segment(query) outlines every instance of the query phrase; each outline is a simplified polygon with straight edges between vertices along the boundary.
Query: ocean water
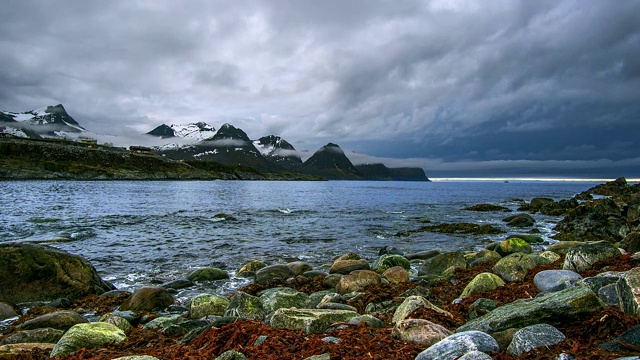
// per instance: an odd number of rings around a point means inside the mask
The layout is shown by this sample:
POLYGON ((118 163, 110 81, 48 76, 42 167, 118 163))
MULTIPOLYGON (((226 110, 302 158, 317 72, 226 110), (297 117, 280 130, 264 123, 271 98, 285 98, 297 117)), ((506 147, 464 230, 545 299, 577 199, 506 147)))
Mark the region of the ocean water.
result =
MULTIPOLYGON (((102 277, 124 290, 134 290, 141 286, 184 277, 195 269, 206 266, 220 267, 232 274, 231 280, 203 283, 180 294, 185 297, 196 292, 228 293, 249 281, 232 276, 244 264, 254 258, 270 264, 301 260, 317 266, 331 262, 331 258, 352 250, 373 262, 382 246, 392 245, 407 253, 435 249, 444 251, 481 249, 489 243, 523 231, 506 227, 501 219, 510 214, 466 211, 461 208, 481 203, 491 203, 517 210, 520 199, 529 200, 534 197, 566 199, 595 185, 587 182, 516 181, 382 182, 342 181, 318 182, 210 181, 157 181, 78 182, 72 181, 0 181, 0 242, 12 241, 41 243, 83 256, 92 262, 102 277), (416 219, 427 219, 433 223, 465 222, 494 225, 503 228, 507 235, 455 236, 424 232, 405 237, 396 236, 397 232, 420 228, 422 224, 416 219), (218 214, 232 216, 223 219, 218 214)), ((546 240, 553 234, 552 227, 561 218, 538 215, 536 227, 546 240)))

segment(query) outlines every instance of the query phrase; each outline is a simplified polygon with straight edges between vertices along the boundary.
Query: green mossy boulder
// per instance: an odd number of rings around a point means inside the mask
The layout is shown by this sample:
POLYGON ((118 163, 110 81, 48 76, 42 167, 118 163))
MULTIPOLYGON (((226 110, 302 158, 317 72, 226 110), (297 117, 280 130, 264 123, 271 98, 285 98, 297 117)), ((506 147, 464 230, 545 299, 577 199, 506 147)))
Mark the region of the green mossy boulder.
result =
POLYGON ((229 278, 229 275, 223 270, 217 268, 209 267, 198 269, 194 271, 188 275, 187 279, 193 282, 212 281, 220 280, 229 278))
POLYGON ((485 272, 477 275, 465 288, 459 298, 467 298, 485 291, 489 291, 494 290, 498 287, 505 285, 504 281, 499 277, 497 275, 485 272))
POLYGON ((224 316, 229 317, 235 316, 241 319, 245 319, 258 321, 262 321, 267 314, 262 303, 258 297, 253 296, 241 291, 237 291, 230 300, 228 306, 224 312, 224 316))
POLYGON ((225 312, 229 303, 228 299, 216 295, 203 293, 196 296, 191 300, 191 304, 188 315, 189 319, 196 319, 210 315, 215 315, 222 316, 225 312))
POLYGON ((294 289, 281 287, 282 288, 274 288, 266 290, 259 298, 266 312, 267 313, 271 313, 281 308, 306 308, 310 307, 311 303, 309 296, 294 289))
POLYGON ((411 265, 408 259, 401 255, 393 254, 386 254, 381 256, 374 264, 373 268, 379 272, 384 273, 388 269, 396 266, 400 266, 406 270, 410 270, 411 265))
POLYGON ((516 281, 520 281, 524 279, 528 271, 536 267, 537 265, 534 260, 530 258, 527 254, 519 253, 514 253, 503 258, 496 263, 492 269, 492 271, 498 275, 504 280, 508 282, 516 281))
POLYGON ((495 250, 500 256, 504 257, 511 254, 516 253, 522 253, 529 254, 532 252, 532 248, 530 244, 524 240, 520 238, 512 237, 514 238, 509 238, 498 243, 495 250))
POLYGON ((324 332, 331 324, 342 322, 346 322, 360 315, 357 312, 345 310, 315 309, 278 309, 271 318, 270 325, 275 328, 294 329, 300 329, 309 334, 319 334, 324 332))
POLYGON ((430 275, 434 275, 438 276, 443 274, 446 272, 453 272, 457 268, 466 268, 467 264, 464 256, 461 252, 458 251, 454 252, 443 253, 426 260, 419 270, 419 276, 430 275))
POLYGON ((75 325, 67 331, 55 346, 50 355, 52 357, 59 356, 71 353, 83 348, 95 348, 107 344, 119 343, 127 338, 123 331, 114 325, 101 322, 94 322, 75 325))

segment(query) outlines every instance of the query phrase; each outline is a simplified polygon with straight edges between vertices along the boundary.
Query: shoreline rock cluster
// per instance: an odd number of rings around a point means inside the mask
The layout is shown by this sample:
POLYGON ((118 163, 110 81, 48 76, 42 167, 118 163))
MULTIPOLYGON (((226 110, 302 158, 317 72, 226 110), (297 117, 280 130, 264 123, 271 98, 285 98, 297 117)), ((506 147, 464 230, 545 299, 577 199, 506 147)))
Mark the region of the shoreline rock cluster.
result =
MULTIPOLYGON (((390 245, 382 249, 374 262, 349 252, 318 268, 303 262, 267 265, 258 260, 249 261, 236 275, 253 278, 253 282, 228 297, 202 293, 181 304, 174 299, 175 290, 202 281, 213 281, 230 276, 225 271, 213 268, 198 269, 187 278, 165 284, 140 288, 132 294, 116 290, 100 279, 87 261, 50 248, 28 244, 0 244, 0 255, 11 260, 0 265, 0 274, 13 274, 0 285, 0 318, 14 321, 0 335, 0 359, 49 359, 135 359, 204 358, 226 359, 265 358, 345 359, 372 358, 425 359, 614 358, 637 353, 640 346, 640 220, 640 188, 621 179, 595 187, 569 200, 535 199, 519 208, 521 212, 563 215, 556 228, 558 241, 542 251, 533 251, 532 244, 541 240, 534 232, 504 238, 475 253, 428 251, 408 255, 390 245), (44 301, 43 306, 31 306, 24 315, 15 303, 44 301), (17 290, 27 285, 29 290, 23 295, 17 290)), ((505 211, 483 206, 472 211, 505 211)))

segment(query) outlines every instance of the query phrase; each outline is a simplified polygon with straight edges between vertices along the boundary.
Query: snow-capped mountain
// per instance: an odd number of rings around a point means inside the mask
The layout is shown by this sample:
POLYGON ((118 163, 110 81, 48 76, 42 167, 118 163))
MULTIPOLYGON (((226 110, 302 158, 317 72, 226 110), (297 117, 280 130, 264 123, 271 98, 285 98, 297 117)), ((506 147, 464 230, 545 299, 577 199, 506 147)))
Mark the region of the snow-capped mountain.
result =
POLYGON ((159 137, 165 139, 175 137, 200 141, 208 139, 212 137, 216 134, 215 128, 203 122, 198 122, 185 125, 174 124, 170 125, 163 124, 145 134, 159 137))
POLYGON ((86 131, 74 118, 69 115, 61 104, 53 106, 48 106, 34 110, 19 113, 13 112, 0 112, 0 122, 3 126, 1 132, 23 137, 37 137, 41 136, 52 137, 65 137, 70 136, 75 138, 78 134, 86 131))
POLYGON ((294 147, 290 143, 278 136, 273 135, 269 135, 253 141, 254 146, 259 150, 261 154, 271 162, 289 169, 296 167, 302 164, 302 162, 294 147))

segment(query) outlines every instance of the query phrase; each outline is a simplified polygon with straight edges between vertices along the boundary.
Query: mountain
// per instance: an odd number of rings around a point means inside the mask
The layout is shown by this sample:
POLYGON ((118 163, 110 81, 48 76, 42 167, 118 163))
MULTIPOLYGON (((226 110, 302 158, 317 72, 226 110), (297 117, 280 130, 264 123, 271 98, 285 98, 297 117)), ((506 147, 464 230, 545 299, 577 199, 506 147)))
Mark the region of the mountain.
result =
POLYGON ((86 131, 74 118, 69 115, 61 104, 53 106, 49 106, 42 108, 21 113, 7 112, 2 112, 2 122, 5 128, 5 133, 11 133, 11 131, 6 131, 7 126, 22 130, 13 131, 15 136, 23 136, 18 133, 24 133, 25 137, 32 137, 30 132, 23 129, 31 130, 40 136, 57 137, 64 137, 68 135, 77 136, 78 134, 86 131), (8 120, 14 120, 15 124, 8 120))
POLYGON ((160 153, 170 158, 181 160, 199 160, 212 161, 228 165, 236 165, 241 164, 263 172, 281 172, 285 170, 279 166, 270 163, 257 149, 244 131, 229 124, 224 124, 213 136, 195 144, 176 148, 164 149, 160 150, 160 153))
POLYGON ((160 125, 147 133, 145 134, 165 139, 176 137, 181 138, 199 140, 199 141, 209 139, 215 135, 215 128, 203 122, 194 123, 185 125, 177 125, 173 124, 169 126, 165 124, 160 125))
POLYGON ((268 161, 288 169, 293 169, 302 165, 302 161, 295 151, 295 148, 290 143, 278 136, 273 135, 269 135, 253 141, 254 145, 268 161))
POLYGON ((329 143, 318 150, 308 159, 303 164, 298 170, 310 174, 320 176, 329 180, 361 180, 365 178, 358 171, 347 157, 339 146, 333 143, 329 143))
POLYGON ((391 181, 430 181, 426 176, 422 168, 389 168, 382 164, 361 164, 354 167, 364 176, 366 180, 391 181))

